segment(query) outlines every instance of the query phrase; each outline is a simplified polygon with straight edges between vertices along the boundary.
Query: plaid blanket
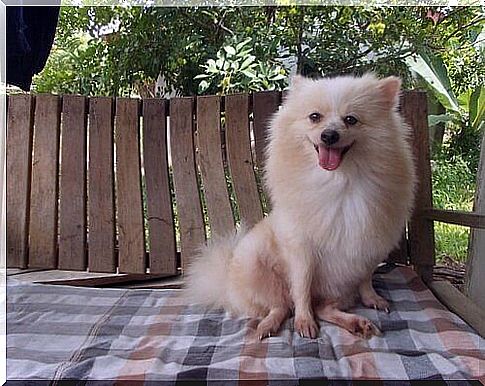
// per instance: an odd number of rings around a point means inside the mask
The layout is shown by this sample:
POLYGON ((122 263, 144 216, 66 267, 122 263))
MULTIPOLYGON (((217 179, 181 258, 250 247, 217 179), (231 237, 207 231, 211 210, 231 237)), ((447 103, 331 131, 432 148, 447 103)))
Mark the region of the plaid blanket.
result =
POLYGON ((288 319, 279 335, 260 341, 254 335, 258 320, 244 318, 232 318, 220 310, 207 310, 185 303, 181 290, 153 290, 101 289, 20 283, 10 280, 7 287, 7 380, 60 379, 165 381, 172 385, 181 380, 204 379, 219 384, 240 384, 242 380, 262 380, 275 385, 297 384, 301 379, 479 379, 485 376, 484 340, 458 317, 446 310, 413 272, 407 268, 396 268, 387 273, 375 274, 375 287, 380 294, 391 301, 391 314, 359 307, 354 311, 373 320, 383 332, 383 336, 363 340, 329 323, 321 322, 320 337, 314 340, 303 338, 293 332, 293 319, 288 319))

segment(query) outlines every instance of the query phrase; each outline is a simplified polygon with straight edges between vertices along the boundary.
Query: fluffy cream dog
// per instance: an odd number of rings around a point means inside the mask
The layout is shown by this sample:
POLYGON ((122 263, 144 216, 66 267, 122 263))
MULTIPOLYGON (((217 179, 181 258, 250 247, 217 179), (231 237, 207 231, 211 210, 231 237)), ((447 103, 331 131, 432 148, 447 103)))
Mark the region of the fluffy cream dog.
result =
POLYGON ((187 287, 194 301, 225 309, 235 314, 263 318, 256 331, 261 338, 276 333, 287 316, 294 310, 294 329, 303 336, 315 338, 319 331, 316 318, 336 324, 355 334, 366 338, 381 333, 368 318, 343 311, 355 303, 358 294, 365 306, 386 310, 389 304, 372 289, 372 272, 397 244, 412 209, 415 176, 412 154, 408 141, 410 130, 397 111, 401 81, 395 77, 380 79, 368 74, 361 77, 348 76, 315 80, 296 76, 281 110, 275 114, 270 126, 265 173, 265 181, 272 203, 272 212, 248 232, 240 231, 235 235, 212 240, 193 261, 187 272, 187 287))

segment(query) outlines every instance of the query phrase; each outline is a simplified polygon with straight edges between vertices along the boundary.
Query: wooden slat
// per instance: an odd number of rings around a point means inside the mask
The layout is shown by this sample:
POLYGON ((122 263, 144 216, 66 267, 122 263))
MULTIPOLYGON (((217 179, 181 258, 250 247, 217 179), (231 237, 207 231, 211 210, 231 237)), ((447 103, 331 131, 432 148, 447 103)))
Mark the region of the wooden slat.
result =
POLYGON ((267 135, 267 131, 270 120, 274 113, 278 110, 278 106, 280 101, 280 93, 276 91, 266 91, 262 92, 253 93, 253 127, 255 144, 256 164, 260 170, 263 168, 265 161, 265 150, 268 140, 267 135))
MULTIPOLYGON (((485 270, 485 231, 482 230, 472 229, 470 233, 468 252, 468 258, 466 264, 465 287, 465 293, 476 303, 485 310, 485 296, 482 295, 485 293, 485 282, 482 275, 485 270)), ((485 135, 482 136, 479 167, 477 173, 477 179, 475 197, 473 211, 480 214, 485 215, 485 135)))
POLYGON ((7 267, 26 268, 28 263, 27 259, 28 235, 28 222, 30 199, 30 184, 32 160, 33 108, 33 98, 29 95, 11 95, 8 100, 6 156, 7 185, 6 189, 6 213, 7 229, 6 233, 7 243, 7 267))
POLYGON ((113 100, 109 98, 91 98, 89 105, 89 157, 88 180, 88 227, 89 231, 88 254, 88 262, 89 270, 93 272, 116 272, 115 243, 114 187, 113 156, 113 100))
POLYGON ((234 220, 228 193, 222 157, 221 136, 220 97, 216 96, 197 97, 197 131, 198 155, 197 159, 201 172, 211 231, 214 234, 221 235, 234 229, 234 220))
POLYGON ((146 273, 146 267, 144 241, 144 231, 140 171, 139 132, 139 101, 134 99, 119 98, 116 104, 116 125, 115 129, 116 157, 116 181, 118 238, 119 250, 119 271, 125 273, 146 273))
POLYGON ((485 215, 476 213, 460 211, 438 209, 434 208, 424 208, 417 214, 429 220, 437 221, 452 224, 474 228, 479 229, 485 229, 485 215))
POLYGON ((7 276, 11 276, 22 275, 25 273, 33 272, 37 272, 47 270, 52 271, 49 269, 35 268, 31 269, 13 268, 7 268, 6 272, 7 276))
POLYGON ((59 135, 60 117, 60 100, 58 96, 50 95, 37 95, 36 102, 34 128, 33 161, 31 187, 30 220, 29 230, 30 236, 29 267, 57 268, 57 208, 58 178, 59 135))
POLYGON ((468 298, 450 283, 445 281, 431 281, 428 285, 437 298, 453 312, 459 315, 463 319, 483 337, 485 337, 485 311, 468 298))
POLYGON ((184 268, 194 254, 196 254, 197 250, 205 241, 205 232, 198 186, 194 154, 193 125, 193 98, 175 98, 171 100, 170 109, 170 135, 171 151, 173 174, 180 233, 182 268, 184 268))
POLYGON ((249 125, 249 102, 248 95, 244 94, 225 96, 226 126, 226 139, 227 155, 232 178, 232 182, 235 192, 238 204, 241 221, 250 228, 263 218, 262 209, 255 177, 251 151, 249 125))
POLYGON ((429 142, 429 135, 427 119, 427 100, 426 93, 418 91, 409 91, 403 94, 401 110, 407 122, 414 129, 413 142, 413 148, 416 165, 416 171, 418 183, 415 199, 415 211, 409 223, 409 242, 411 263, 415 265, 420 276, 426 281, 432 280, 432 268, 435 262, 434 228, 433 222, 418 215, 422 209, 432 207, 432 197, 430 155, 429 142))
MULTIPOLYGON (((41 276, 34 281, 38 283, 56 285, 67 285, 81 287, 96 287, 100 288, 107 287, 120 287, 125 288, 125 285, 131 284, 135 285, 147 282, 149 283, 154 280, 159 280, 167 277, 163 275, 139 274, 99 274, 101 273, 94 274, 90 272, 88 273, 83 272, 85 277, 76 277, 72 271, 61 271, 57 270, 56 273, 65 273, 67 274, 65 279, 59 278, 49 278, 43 279, 41 276)), ((59 277, 63 277, 60 274, 59 277)))
POLYGON ((55 269, 47 269, 49 270, 31 271, 27 270, 23 273, 15 275, 14 278, 22 282, 33 283, 50 283, 48 282, 56 283, 57 281, 61 281, 90 279, 100 279, 108 277, 114 277, 125 276, 112 273, 96 273, 84 271, 63 270, 55 269))
POLYGON ((69 270, 85 270, 87 266, 86 245, 86 120, 86 98, 81 96, 72 96, 65 95, 63 99, 61 135, 60 197, 59 226, 59 268, 69 270))
POLYGON ((146 196, 149 232, 149 258, 150 274, 157 273, 175 274, 177 270, 176 247, 171 195, 169 183, 169 178, 167 153, 166 100, 160 99, 144 99, 143 104, 143 127, 144 165, 146 189, 146 196))

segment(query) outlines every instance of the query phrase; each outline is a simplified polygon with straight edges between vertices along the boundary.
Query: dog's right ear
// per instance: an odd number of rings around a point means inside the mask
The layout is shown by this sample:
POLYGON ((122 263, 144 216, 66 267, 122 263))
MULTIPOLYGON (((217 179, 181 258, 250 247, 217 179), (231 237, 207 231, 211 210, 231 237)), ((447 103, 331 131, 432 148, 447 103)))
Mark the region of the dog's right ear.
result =
POLYGON ((300 89, 303 85, 307 84, 312 80, 299 74, 295 74, 290 80, 290 91, 295 91, 300 89))
POLYGON ((399 104, 400 91, 401 85, 401 81, 399 77, 394 76, 390 76, 380 80, 379 79, 378 88, 381 94, 384 98, 388 106, 392 108, 396 108, 399 104))

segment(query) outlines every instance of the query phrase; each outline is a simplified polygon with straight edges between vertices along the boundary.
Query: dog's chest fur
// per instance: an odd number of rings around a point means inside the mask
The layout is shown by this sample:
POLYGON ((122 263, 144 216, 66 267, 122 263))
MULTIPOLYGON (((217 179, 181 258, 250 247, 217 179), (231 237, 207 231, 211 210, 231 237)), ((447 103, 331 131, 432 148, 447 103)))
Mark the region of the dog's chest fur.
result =
MULTIPOLYGON (((327 180, 322 180, 317 183, 300 185, 315 187, 311 189, 300 189, 298 206, 281 207, 277 210, 287 211, 286 216, 290 228, 296 224, 305 224, 299 236, 305 245, 310 248, 314 263, 313 278, 313 290, 316 296, 339 298, 355 292, 356 287, 386 256, 399 240, 408 209, 405 202, 389 202, 397 197, 397 192, 385 191, 382 187, 373 185, 365 177, 350 179, 333 175, 327 180)), ((299 229, 294 228, 291 232, 298 233, 299 229)))

